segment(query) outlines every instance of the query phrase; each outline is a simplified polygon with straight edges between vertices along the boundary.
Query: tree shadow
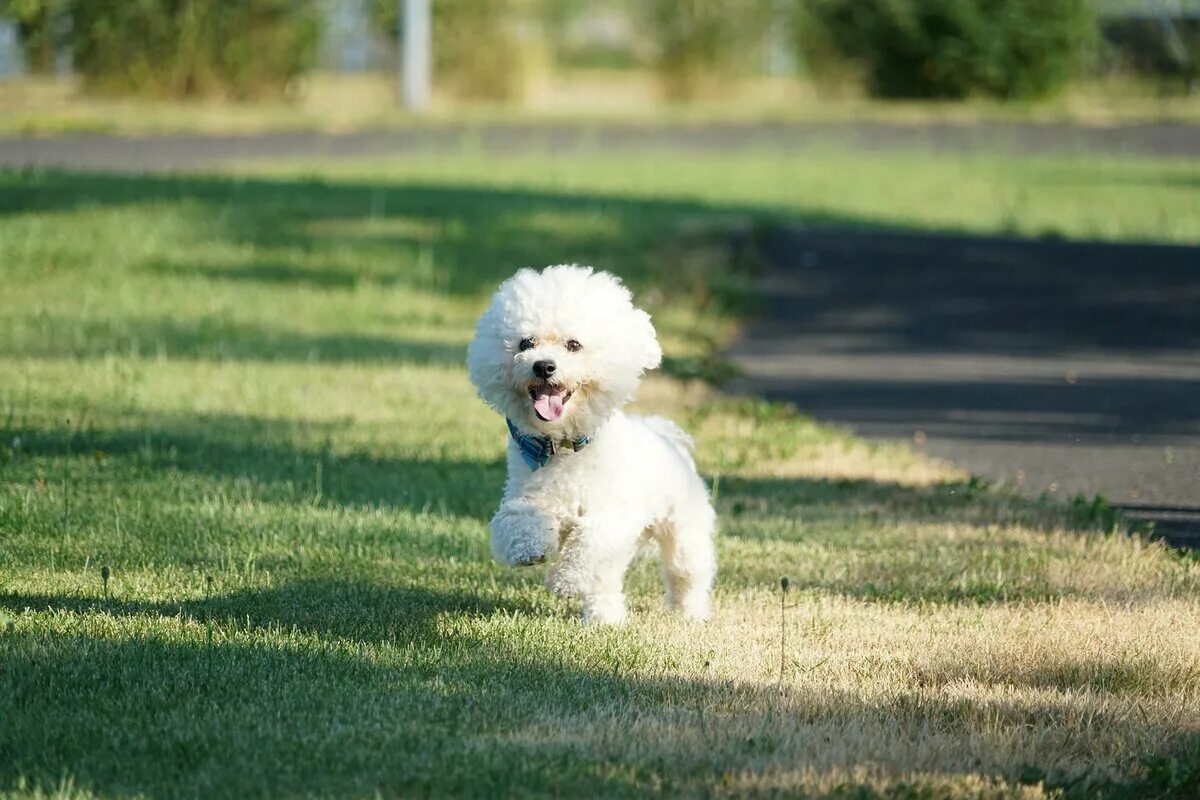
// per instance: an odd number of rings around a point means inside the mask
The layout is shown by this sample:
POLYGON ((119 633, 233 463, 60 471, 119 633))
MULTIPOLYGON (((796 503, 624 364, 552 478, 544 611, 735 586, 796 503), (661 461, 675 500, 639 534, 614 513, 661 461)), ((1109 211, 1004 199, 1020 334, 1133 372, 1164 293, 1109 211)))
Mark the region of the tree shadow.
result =
POLYGON ((155 263, 148 269, 156 275, 187 278, 198 277, 213 281, 286 286, 300 286, 319 289, 352 289, 366 282, 387 286, 393 285, 399 280, 394 276, 378 276, 326 266, 320 269, 308 269, 281 261, 257 261, 250 263, 220 266, 201 263, 185 263, 164 261, 155 263))
MULTIPOLYGON (((706 202, 563 191, 506 189, 485 186, 410 182, 398 183, 199 176, 136 176, 48 171, 9 177, 0 193, 0 216, 100 208, 158 207, 169 203, 202 210, 207 238, 264 249, 288 247, 310 255, 335 254, 347 244, 393 255, 395 267, 380 272, 378 265, 309 271, 267 262, 215 268, 204 264, 149 264, 176 276, 196 275, 207 279, 337 288, 365 279, 386 285, 431 288, 456 295, 478 296, 491 290, 519 267, 572 262, 587 263, 616 272, 639 287, 659 268, 646 255, 648 241, 674 229, 679 221, 727 216, 730 209, 706 202), (424 271, 413 265, 422 252, 435 267, 424 271)), ((740 209, 737 214, 768 213, 768 209, 740 209)))
POLYGON ((559 615, 567 613, 548 598, 538 605, 526 599, 524 594, 509 593, 501 600, 494 591, 442 590, 416 584, 383 585, 340 578, 298 579, 272 588, 254 587, 220 591, 208 597, 184 599, 176 602, 153 602, 123 599, 115 589, 111 597, 98 593, 92 597, 21 593, 0 594, 0 607, 13 613, 40 612, 107 615, 117 617, 147 616, 171 619, 181 625, 196 623, 231 631, 254 629, 302 633, 325 639, 340 639, 372 643, 389 642, 402 645, 435 636, 438 619, 447 615, 472 617, 523 614, 559 615))
MULTIPOLYGON (((265 502, 300 503, 350 508, 361 507, 403 508, 416 513, 434 512, 484 521, 492 513, 503 488, 505 466, 501 459, 490 462, 463 459, 384 456, 363 451, 335 452, 329 442, 347 423, 290 422, 238 415, 179 415, 161 414, 121 430, 95 430, 85 426, 34 427, 11 424, 0 428, 4 442, 20 441, 20 446, 7 470, 16 478, 20 464, 27 462, 24 472, 37 471, 37 459, 74 458, 89 462, 102 458, 109 469, 122 462, 138 473, 146 469, 176 471, 215 479, 238 487, 238 492, 265 502)), ((497 440, 502 442, 503 427, 497 426, 497 440)), ((101 476, 97 480, 116 480, 101 476)))
POLYGON ((1064 529, 1090 533, 1109 532, 1116 521, 1110 509, 1090 501, 1067 505, 1054 497, 1031 498, 975 478, 920 485, 865 479, 722 476, 720 493, 738 506, 732 513, 802 513, 807 520, 817 521, 869 519, 897 524, 959 524, 975 527, 1018 525, 1047 531, 1064 529))
POLYGON ((761 238, 763 254, 781 280, 770 300, 775 322, 797 324, 817 352, 831 354, 892 353, 940 353, 1038 355, 1093 351, 1126 354, 1200 349, 1200 331, 1195 314, 1200 295, 1200 278, 1195 270, 1200 248, 1187 246, 1031 240, 1006 237, 927 234, 878 231, 868 233, 780 230, 761 238))
POLYGON ((532 715, 503 707, 544 692, 553 681, 571 679, 568 670, 505 660, 477 639, 440 632, 439 620, 533 613, 518 601, 412 587, 389 588, 336 580, 299 582, 274 589, 250 589, 177 604, 0 594, 0 607, 114 620, 118 630, 142 627, 145 616, 190 632, 177 642, 149 631, 126 639, 89 636, 86 623, 74 633, 6 634, 0 641, 0 699, 6 713, 0 736, 0 785, 11 786, 20 778, 50 788, 67 775, 77 787, 105 793, 235 795, 360 793, 480 786, 475 766, 491 772, 488 780, 519 786, 526 770, 505 758, 469 759, 473 770, 460 769, 474 736, 500 716, 517 725, 532 715), (527 666, 532 671, 523 683, 501 688, 508 675, 527 666), (300 636, 301 641, 270 645, 269 637, 300 636), (372 655, 364 652, 363 642, 383 646, 372 655))
POLYGON ((465 360, 466 343, 407 340, 403 338, 350 333, 313 333, 240 323, 218 318, 183 319, 167 317, 158 318, 81 320, 42 314, 37 319, 38 333, 14 337, 0 344, 0 355, 42 357, 100 357, 113 354, 150 358, 316 363, 462 364, 465 360))
POLYGON ((810 375, 800 382, 789 376, 753 378, 753 388, 769 396, 789 401, 816 418, 846 424, 863 435, 891 439, 910 439, 917 431, 930 439, 962 439, 987 442, 1054 442, 1103 445, 1126 440, 1152 445, 1171 445, 1200 440, 1200 377, 1131 375, 1127 377, 1062 377, 952 378, 956 366, 947 366, 945 374, 918 381, 880 375, 874 368, 881 362, 863 369, 860 377, 810 375))

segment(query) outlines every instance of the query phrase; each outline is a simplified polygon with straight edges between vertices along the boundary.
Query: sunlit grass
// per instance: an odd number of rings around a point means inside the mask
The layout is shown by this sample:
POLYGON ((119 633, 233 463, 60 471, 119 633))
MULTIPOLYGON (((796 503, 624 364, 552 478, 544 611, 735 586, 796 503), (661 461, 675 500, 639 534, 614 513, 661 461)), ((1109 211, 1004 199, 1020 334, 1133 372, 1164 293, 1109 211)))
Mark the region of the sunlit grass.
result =
MULTIPOLYGON (((764 148, 736 154, 632 153, 615 158, 601 151, 562 155, 496 156, 483 152, 451 159, 421 158, 325 163, 324 172, 350 181, 386 177, 397 181, 459 187, 462 191, 529 189, 563 197, 567 204, 584 197, 603 210, 607 198, 616 210, 631 199, 677 206, 675 222, 684 233, 713 216, 727 225, 747 224, 758 216, 784 215, 817 226, 889 228, 900 230, 1117 241, 1200 242, 1200 162, 1086 154, 1055 156, 960 155, 919 150, 895 153, 867 153, 830 146, 789 153, 764 148)), ((304 176, 313 170, 310 161, 288 166, 244 166, 248 174, 304 176)))
POLYGON ((1189 797, 1198 777, 1200 565, 1157 544, 1123 534, 1103 509, 1016 498, 901 448, 871 445, 773 404, 730 397, 680 376, 727 340, 739 311, 756 228, 774 217, 976 231, 1184 240, 1196 235, 1191 200, 1173 187, 1196 179, 1189 165, 963 162, 929 163, 917 182, 918 160, 728 158, 502 160, 473 155, 326 169, 309 165, 238 177, 128 178, 33 173, 0 175, 0 789, 18 796, 507 795, 820 793, 858 797, 1189 797), (503 486, 504 425, 475 399, 461 365, 473 321, 496 282, 520 265, 572 260, 594 263, 625 275, 659 322, 673 371, 644 385, 638 407, 673 415, 693 433, 722 518, 716 620, 701 629, 663 613, 654 562, 639 562, 630 578, 632 624, 621 630, 582 629, 574 606, 542 589, 540 574, 490 564, 485 525, 503 486), (1010 220, 1006 197, 1029 197, 1010 220))

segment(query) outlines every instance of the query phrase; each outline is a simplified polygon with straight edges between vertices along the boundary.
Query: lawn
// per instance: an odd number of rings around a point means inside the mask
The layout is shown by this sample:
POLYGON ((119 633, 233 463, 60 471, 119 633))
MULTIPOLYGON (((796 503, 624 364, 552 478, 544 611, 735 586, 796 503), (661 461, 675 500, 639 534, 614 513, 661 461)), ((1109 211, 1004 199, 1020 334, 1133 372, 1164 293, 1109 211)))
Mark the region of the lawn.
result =
POLYGON ((870 445, 780 406, 725 395, 694 377, 722 371, 716 352, 753 305, 745 286, 757 263, 754 232, 782 217, 819 225, 1183 242, 1200 241, 1200 163, 863 155, 832 152, 795 157, 765 153, 712 157, 661 154, 491 158, 475 153, 345 165, 289 164, 189 177, 129 177, 32 172, 0 174, 0 795, 80 796, 825 794, 861 798, 1196 797, 1200 768, 1200 561, 1123 532, 1102 503, 1020 499, 900 448, 870 445), (673 415, 693 433, 722 518, 716 619, 700 628, 662 613, 655 564, 645 560, 630 575, 631 623, 620 629, 581 628, 574 605, 545 592, 540 568, 514 572, 489 563, 486 524, 503 487, 504 423, 474 398, 461 362, 473 322, 495 284, 519 266, 575 259, 622 273, 655 316, 668 354, 667 368, 643 387, 638 405, 673 415))

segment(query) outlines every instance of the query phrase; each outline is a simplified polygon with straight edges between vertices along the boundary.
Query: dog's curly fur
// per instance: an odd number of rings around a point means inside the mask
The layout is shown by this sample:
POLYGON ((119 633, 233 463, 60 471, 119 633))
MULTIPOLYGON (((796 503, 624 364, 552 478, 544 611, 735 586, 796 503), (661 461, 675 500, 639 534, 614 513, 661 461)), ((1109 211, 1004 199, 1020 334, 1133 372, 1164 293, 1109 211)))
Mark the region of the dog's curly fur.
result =
POLYGON ((618 625, 626 617, 622 578, 640 543, 648 539, 659 544, 668 604, 692 619, 706 620, 717 566, 714 541, 715 515, 706 486, 695 469, 688 435, 666 418, 633 416, 620 410, 632 397, 645 371, 659 366, 662 354, 649 315, 633 306, 630 293, 615 276, 580 266, 558 265, 539 271, 523 269, 500 286, 478 324, 468 351, 468 372, 481 398, 523 433, 549 439, 559 445, 547 465, 533 471, 510 436, 507 461, 508 477, 502 503, 491 522, 492 552, 497 560, 510 565, 530 565, 559 554, 546 582, 559 594, 582 597, 584 620, 618 625), (583 437, 590 442, 576 451, 570 444, 583 437), (553 373, 546 377, 546 363, 553 362, 553 373))

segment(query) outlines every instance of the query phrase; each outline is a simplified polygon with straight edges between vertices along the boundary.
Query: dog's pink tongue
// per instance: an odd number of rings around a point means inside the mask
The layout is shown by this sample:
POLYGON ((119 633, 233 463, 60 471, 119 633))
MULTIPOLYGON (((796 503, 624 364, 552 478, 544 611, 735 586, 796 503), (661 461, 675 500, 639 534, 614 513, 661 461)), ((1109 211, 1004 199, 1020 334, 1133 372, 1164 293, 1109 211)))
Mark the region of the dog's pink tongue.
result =
POLYGON ((534 403, 534 408, 539 417, 546 421, 552 421, 557 420, 563 415, 563 405, 561 392, 557 390, 550 392, 540 393, 535 396, 534 403))

